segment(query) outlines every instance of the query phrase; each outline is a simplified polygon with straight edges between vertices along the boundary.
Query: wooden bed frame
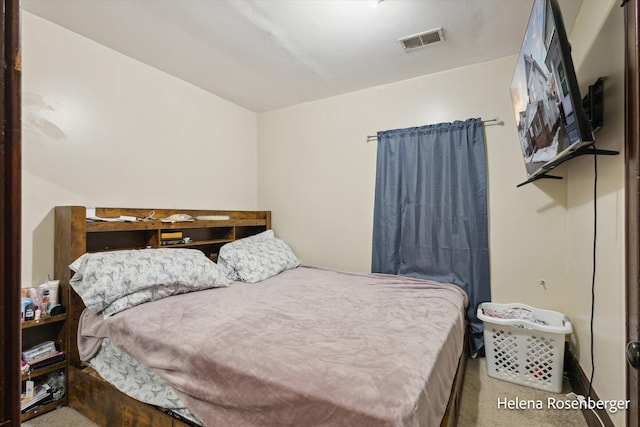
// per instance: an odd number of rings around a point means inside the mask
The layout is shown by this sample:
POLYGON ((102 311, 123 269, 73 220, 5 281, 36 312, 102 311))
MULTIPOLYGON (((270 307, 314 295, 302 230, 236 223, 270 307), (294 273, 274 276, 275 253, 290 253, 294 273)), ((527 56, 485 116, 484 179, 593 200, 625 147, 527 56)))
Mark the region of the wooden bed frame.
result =
MULTIPOLYGON (((86 208, 81 206, 60 206, 55 208, 55 254, 54 261, 55 277, 70 295, 68 311, 69 347, 67 351, 69 363, 68 376, 68 405, 100 425, 110 425, 175 427, 188 425, 155 407, 138 401, 124 394, 105 381, 90 367, 81 362, 78 354, 77 335, 79 318, 84 306, 81 299, 68 285, 72 273, 67 266, 84 253, 110 250, 135 249, 161 246, 161 232, 166 231, 181 231, 193 238, 188 246, 200 249, 215 260, 219 249, 225 243, 264 231, 271 228, 271 211, 237 211, 119 208, 96 208, 95 215, 102 218, 118 218, 122 216, 142 218, 153 216, 156 220, 130 222, 87 222, 86 208), (178 213, 184 213, 194 217, 227 215, 229 220, 199 220, 191 222, 167 223, 157 220, 178 213)), ((466 347, 460 357, 447 408, 440 426, 455 427, 458 420, 467 355, 466 347)))

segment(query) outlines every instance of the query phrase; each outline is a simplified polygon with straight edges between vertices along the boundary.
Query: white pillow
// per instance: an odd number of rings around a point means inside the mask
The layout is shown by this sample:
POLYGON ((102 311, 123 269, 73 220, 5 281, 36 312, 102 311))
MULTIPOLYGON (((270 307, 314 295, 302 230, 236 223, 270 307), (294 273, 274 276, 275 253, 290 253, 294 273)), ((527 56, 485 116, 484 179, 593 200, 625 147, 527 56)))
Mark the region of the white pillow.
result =
POLYGON ((153 301, 173 295, 227 285, 231 282, 226 276, 226 269, 216 264, 197 249, 169 248, 156 249, 126 250, 83 254, 69 266, 75 273, 69 283, 83 300, 87 309, 97 313, 101 312, 107 316, 141 303, 153 301))
POLYGON ((262 233, 235 241, 222 246, 218 255, 218 264, 232 268, 238 278, 230 277, 230 278, 250 283, 255 283, 273 276, 285 270, 299 266, 300 262, 288 245, 283 241, 275 237, 272 230, 268 230, 262 233))

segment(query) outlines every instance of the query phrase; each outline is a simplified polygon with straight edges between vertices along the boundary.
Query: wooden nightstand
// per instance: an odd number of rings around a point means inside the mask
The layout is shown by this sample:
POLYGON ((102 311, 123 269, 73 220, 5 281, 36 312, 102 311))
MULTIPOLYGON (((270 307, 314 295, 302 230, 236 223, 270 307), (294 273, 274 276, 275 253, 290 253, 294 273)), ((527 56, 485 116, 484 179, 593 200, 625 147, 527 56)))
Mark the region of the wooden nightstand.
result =
MULTIPOLYGON (((21 326, 22 332, 22 351, 47 341, 54 341, 58 350, 64 352, 64 359, 46 365, 38 368, 31 368, 29 372, 21 376, 22 386, 24 390, 26 380, 33 380, 36 386, 52 375, 63 375, 64 389, 64 396, 54 401, 47 403, 38 403, 21 414, 22 422, 66 404, 68 400, 67 394, 68 386, 68 321, 69 317, 67 313, 46 317, 36 320, 22 322, 21 326)), ((66 307, 68 303, 68 286, 60 289, 61 304, 66 307)))

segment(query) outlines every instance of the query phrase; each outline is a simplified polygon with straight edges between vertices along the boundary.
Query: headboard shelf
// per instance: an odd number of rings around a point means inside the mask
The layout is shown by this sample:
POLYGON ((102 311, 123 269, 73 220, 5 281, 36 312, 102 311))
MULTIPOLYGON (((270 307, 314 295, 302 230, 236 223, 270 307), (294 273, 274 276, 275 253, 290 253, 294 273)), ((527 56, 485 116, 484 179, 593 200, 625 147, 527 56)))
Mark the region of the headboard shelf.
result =
POLYGON ((130 222, 86 222, 86 232, 109 231, 141 230, 177 229, 184 228, 195 228, 239 226, 263 226, 267 223, 265 218, 259 218, 257 219, 240 219, 218 220, 197 220, 190 222, 182 222, 170 223, 157 220, 130 222))
POLYGON ((168 247, 184 247, 199 248, 210 257, 215 258, 219 248, 222 244, 263 231, 271 227, 271 218, 270 211, 193 210, 189 209, 110 208, 95 208, 95 215, 102 218, 118 218, 122 216, 146 218, 151 216, 156 219, 131 222, 93 222, 87 220, 87 209, 83 206, 59 206, 55 208, 56 233, 56 247, 55 276, 64 282, 68 282, 70 275, 68 264, 86 252, 95 252, 109 250, 134 249, 168 247), (199 216, 224 215, 230 218, 226 220, 199 220, 170 223, 159 220, 178 213, 187 214, 194 218, 199 216), (163 232, 182 231, 183 236, 191 238, 189 243, 163 245, 161 237, 163 232))
MULTIPOLYGON (((118 218, 122 216, 141 218, 153 216, 152 220, 129 222, 87 222, 87 209, 83 206, 56 206, 55 211, 55 239, 54 274, 64 288, 68 288, 71 272, 68 265, 85 253, 116 250, 154 248, 197 248, 216 262, 219 249, 226 243, 264 231, 271 228, 271 211, 261 211, 203 210, 130 208, 95 208, 95 215, 102 218, 118 218), (190 222, 167 223, 158 220, 178 213, 187 214, 194 218, 198 216, 228 215, 228 220, 197 220, 190 222), (165 241, 163 246, 162 234, 180 232, 181 236, 190 238, 189 242, 176 244, 165 241)), ((69 361, 72 366, 81 366, 77 352, 76 330, 79 317, 84 307, 82 300, 72 290, 68 309, 70 329, 70 350, 69 361)))

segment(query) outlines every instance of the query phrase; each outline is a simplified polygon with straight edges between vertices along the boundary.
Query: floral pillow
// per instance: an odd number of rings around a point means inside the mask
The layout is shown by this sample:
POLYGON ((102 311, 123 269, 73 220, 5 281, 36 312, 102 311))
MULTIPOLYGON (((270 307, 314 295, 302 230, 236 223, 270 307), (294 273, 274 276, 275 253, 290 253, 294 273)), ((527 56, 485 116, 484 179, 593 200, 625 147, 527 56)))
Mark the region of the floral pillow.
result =
POLYGON ((294 268, 300 265, 300 262, 291 249, 284 241, 275 237, 272 230, 268 230, 262 233, 228 243, 221 248, 218 255, 218 263, 233 270, 236 274, 230 278, 250 283, 255 283, 273 276, 285 270, 294 268))
POLYGON ((227 286, 231 281, 227 278, 226 269, 210 260, 201 251, 194 249, 184 249, 163 248, 159 249, 126 250, 83 254, 69 266, 75 273, 69 283, 83 300, 88 310, 109 316, 123 310, 145 302, 153 301, 173 295, 216 287, 227 286))

